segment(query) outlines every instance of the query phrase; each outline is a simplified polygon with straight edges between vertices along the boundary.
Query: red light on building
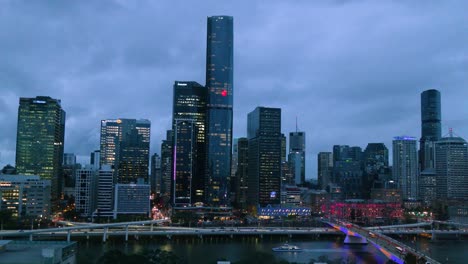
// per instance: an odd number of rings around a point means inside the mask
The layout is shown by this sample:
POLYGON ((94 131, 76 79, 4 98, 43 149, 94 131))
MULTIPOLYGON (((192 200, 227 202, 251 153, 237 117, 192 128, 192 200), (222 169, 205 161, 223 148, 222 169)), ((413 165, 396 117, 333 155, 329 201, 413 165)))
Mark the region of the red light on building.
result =
POLYGON ((227 94, 227 90, 222 90, 221 95, 224 97, 226 97, 228 93, 227 94))

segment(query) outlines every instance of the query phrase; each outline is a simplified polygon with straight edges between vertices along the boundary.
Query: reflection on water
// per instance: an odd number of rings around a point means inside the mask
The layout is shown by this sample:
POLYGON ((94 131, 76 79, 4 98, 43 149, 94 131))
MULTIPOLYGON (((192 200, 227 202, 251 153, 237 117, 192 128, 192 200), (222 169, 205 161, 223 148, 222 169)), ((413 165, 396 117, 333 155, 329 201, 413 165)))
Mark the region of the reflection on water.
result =
MULTIPOLYGON (((157 249, 170 251, 191 263, 215 263, 220 259, 226 259, 232 261, 237 261, 256 252, 265 252, 274 255, 278 260, 282 259, 290 262, 309 263, 312 258, 317 260, 320 256, 324 256, 331 260, 339 258, 352 260, 358 263, 385 263, 388 259, 372 245, 343 245, 341 236, 327 240, 290 239, 275 237, 261 239, 255 238, 232 239, 213 238, 197 239, 175 239, 171 240, 163 239, 131 241, 127 243, 120 241, 109 241, 105 244, 95 241, 80 242, 78 250, 78 263, 94 263, 105 252, 114 249, 118 249, 128 254, 157 249), (303 252, 272 252, 272 248, 287 242, 303 248, 303 252)), ((447 263, 444 259, 449 258, 449 263, 457 263, 462 264, 468 256, 464 248, 466 241, 453 241, 432 243, 425 239, 420 241, 404 241, 412 246, 429 253, 437 260, 447 263)))

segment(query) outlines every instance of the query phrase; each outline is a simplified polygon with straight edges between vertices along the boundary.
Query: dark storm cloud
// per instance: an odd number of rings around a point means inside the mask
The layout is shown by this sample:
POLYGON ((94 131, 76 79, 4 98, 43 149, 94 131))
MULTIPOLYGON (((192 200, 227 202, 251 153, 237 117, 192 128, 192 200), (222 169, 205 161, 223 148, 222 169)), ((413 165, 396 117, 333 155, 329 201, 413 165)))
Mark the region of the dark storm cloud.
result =
POLYGON ((217 1, 192 2, 186 1, 78 1, 0 1, 0 122, 4 125, 0 132, 0 165, 14 162, 18 98, 45 95, 61 99, 67 118, 65 151, 79 154, 84 160, 90 151, 98 149, 100 120, 108 118, 146 118, 152 121, 152 152, 159 152, 160 143, 169 127, 172 109, 172 85, 175 80, 193 80, 203 84, 205 80, 206 17, 213 15, 233 15, 235 20, 235 78, 234 133, 237 138, 246 134, 246 114, 259 105, 282 108, 283 133, 295 130, 296 115, 299 121, 299 128, 307 132, 307 177, 316 177, 316 152, 331 150, 333 144, 347 144, 365 147, 368 142, 384 142, 390 149, 393 136, 404 134, 420 137, 419 95, 425 89, 436 88, 442 92, 443 135, 452 126, 460 136, 468 137, 467 107, 465 102, 468 94, 467 16, 468 4, 462 1, 298 1, 235 1, 228 3, 217 1))

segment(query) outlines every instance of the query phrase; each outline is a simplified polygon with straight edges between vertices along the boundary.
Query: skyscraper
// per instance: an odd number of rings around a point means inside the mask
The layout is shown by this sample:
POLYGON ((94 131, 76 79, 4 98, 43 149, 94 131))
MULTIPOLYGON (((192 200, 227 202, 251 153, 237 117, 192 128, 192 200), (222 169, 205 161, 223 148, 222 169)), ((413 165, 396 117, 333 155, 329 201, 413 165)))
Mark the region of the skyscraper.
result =
POLYGON ((103 216, 112 216, 113 206, 113 193, 114 181, 113 170, 110 165, 103 164, 98 171, 97 184, 97 199, 96 203, 97 215, 98 217, 103 216))
POLYGON ((305 184, 305 143, 306 141, 305 132, 301 132, 295 131, 297 132, 290 132, 289 137, 289 154, 288 159, 293 168, 295 181, 295 184, 305 184))
POLYGON ((384 143, 369 143, 366 148, 364 152, 364 163, 365 167, 369 170, 373 170, 377 171, 382 167, 388 167, 389 163, 388 150, 384 143))
POLYGON ((194 140, 195 136, 194 125, 194 121, 185 119, 175 119, 174 130, 173 160, 174 159, 172 171, 173 175, 172 192, 172 203, 176 206, 183 206, 192 205, 192 182, 194 174, 193 168, 196 163, 194 161, 194 147, 195 143, 194 140))
POLYGON ((437 198, 442 199, 461 199, 468 200, 468 144, 463 138, 455 137, 450 133, 450 136, 441 138, 440 140, 435 143, 435 159, 436 181, 436 186, 437 198))
POLYGON ((173 157, 172 159, 173 139, 173 130, 167 130, 166 133, 166 139, 162 141, 161 146, 161 195, 169 197, 171 192, 172 172, 172 165, 173 157))
POLYGON ((172 172, 173 177, 179 175, 178 187, 182 187, 182 177, 190 181, 190 189, 191 197, 188 199, 191 204, 200 204, 204 202, 205 198, 205 160, 206 156, 205 133, 206 111, 207 105, 207 92, 206 88, 196 82, 190 81, 175 81, 173 89, 173 107, 172 128, 174 132, 174 144, 176 153, 172 156, 176 158, 172 170, 177 170, 172 172))
POLYGON ((51 98, 46 96, 38 96, 35 98, 20 98, 18 114, 18 120, 16 150, 16 168, 18 174, 33 175, 38 175, 43 179, 51 180, 51 199, 57 199, 61 192, 61 177, 60 177, 63 158, 65 121, 65 111, 62 109, 60 100, 51 98))
POLYGON ((76 178, 75 199, 75 209, 77 213, 84 217, 91 216, 96 207, 96 198, 97 178, 96 176, 97 172, 95 168, 91 165, 86 165, 85 167, 77 170, 75 178, 76 178))
POLYGON ((231 167, 232 143, 233 100, 233 17, 227 16, 215 16, 208 17, 207 32, 206 87, 208 91, 206 127, 207 130, 206 139, 207 148, 206 153, 206 168, 205 181, 206 191, 205 189, 206 203, 214 205, 228 205, 230 200, 229 195, 229 179, 231 167))
POLYGON ((239 138, 237 142, 237 151, 235 152, 237 155, 236 161, 237 160, 236 178, 237 182, 236 187, 236 202, 239 208, 243 209, 247 209, 247 198, 248 184, 247 180, 248 174, 248 138, 239 138))
POLYGON ((421 93, 421 129, 420 150, 419 154, 420 170, 422 171, 427 168, 433 168, 434 164, 434 157, 432 157, 433 149, 433 142, 438 141, 441 137, 441 96, 439 91, 434 89, 430 89, 432 90, 427 90, 421 93))
POLYGON ((150 135, 150 121, 143 119, 139 120, 133 119, 124 119, 110 119, 101 121, 100 156, 100 165, 110 165, 114 170, 114 175, 117 183, 128 183, 132 182, 136 183, 138 178, 140 178, 146 181, 148 176, 149 155, 150 135))
POLYGON ((320 152, 318 155, 318 183, 320 187, 320 188, 324 190, 330 182, 331 180, 333 168, 333 157, 331 152, 320 152))
POLYGON ((100 165, 100 150, 96 150, 90 153, 90 164, 97 170, 99 169, 100 165))
POLYGON ((161 157, 156 153, 154 153, 151 157, 151 161, 150 180, 151 192, 156 194, 160 194, 161 192, 161 183, 162 179, 161 166, 161 157))
POLYGON ((333 160, 334 166, 337 161, 343 161, 350 158, 350 147, 347 145, 334 145, 333 148, 333 160))
POLYGON ((416 138, 404 136, 400 136, 398 137, 394 137, 393 144, 393 179, 397 181, 402 192, 402 199, 418 199, 418 184, 417 180, 418 170, 416 138))
POLYGON ((248 141, 248 203, 251 205, 259 205, 264 206, 270 204, 280 204, 281 180, 281 144, 282 140, 281 133, 281 109, 277 108, 258 107, 248 115, 248 123, 247 127, 248 141))
POLYGON ((149 142, 150 122, 145 120, 145 121, 138 120, 134 128, 127 132, 120 143, 118 160, 117 165, 118 174, 117 175, 117 182, 123 184, 137 183, 139 181, 147 182, 149 173, 148 171, 149 161, 149 142))

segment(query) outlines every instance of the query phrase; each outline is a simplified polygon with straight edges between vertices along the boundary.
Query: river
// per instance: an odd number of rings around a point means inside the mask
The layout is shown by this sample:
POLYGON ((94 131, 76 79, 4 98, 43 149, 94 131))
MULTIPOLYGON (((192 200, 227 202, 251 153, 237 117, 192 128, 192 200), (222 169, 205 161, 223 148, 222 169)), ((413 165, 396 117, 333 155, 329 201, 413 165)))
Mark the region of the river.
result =
MULTIPOLYGON (((254 238, 235 239, 221 238, 206 238, 202 240, 194 238, 169 240, 165 239, 130 241, 126 243, 119 240, 109 241, 104 244, 96 241, 83 241, 79 242, 77 258, 78 263, 94 263, 104 252, 114 249, 119 249, 128 254, 141 252, 145 249, 160 249, 170 251, 184 259, 190 264, 207 263, 216 263, 217 260, 224 259, 231 261, 238 261, 242 258, 260 251, 275 255, 278 260, 282 259, 290 262, 303 263, 309 263, 311 259, 317 259, 321 256, 325 256, 329 259, 335 259, 340 258, 354 260, 358 263, 385 263, 388 259, 372 245, 346 245, 342 244, 343 237, 329 237, 320 239, 294 238, 288 241, 286 237, 273 237, 264 239, 254 238), (280 245, 286 242, 296 245, 304 249, 304 252, 272 252, 272 248, 280 245)), ((427 239, 422 238, 415 240, 405 240, 404 242, 428 253, 435 259, 443 263, 465 264, 468 257, 468 251, 466 251, 467 241, 440 241, 432 242, 427 239)))

